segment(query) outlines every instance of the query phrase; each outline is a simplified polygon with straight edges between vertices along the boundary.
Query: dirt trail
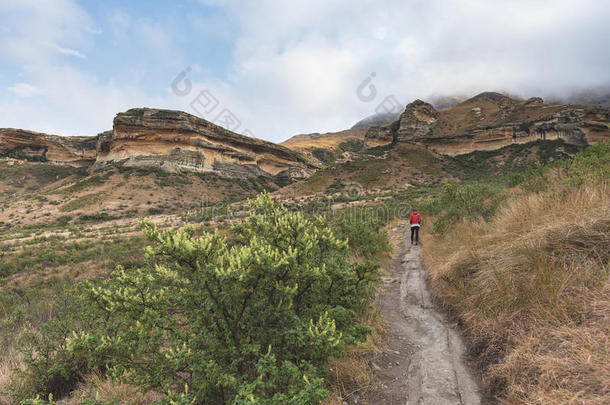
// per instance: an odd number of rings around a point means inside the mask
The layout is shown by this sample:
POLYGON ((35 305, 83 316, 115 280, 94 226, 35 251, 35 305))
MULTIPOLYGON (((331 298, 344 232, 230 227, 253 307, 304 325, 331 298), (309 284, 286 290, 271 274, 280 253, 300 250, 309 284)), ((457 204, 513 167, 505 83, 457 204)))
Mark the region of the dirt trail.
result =
POLYGON ((420 259, 420 246, 412 246, 406 239, 405 225, 393 229, 392 236, 400 238, 395 245, 395 253, 391 268, 391 274, 384 278, 378 298, 378 306, 387 325, 383 351, 371 358, 370 364, 374 371, 373 388, 363 399, 351 398, 350 403, 387 404, 449 404, 475 405, 488 402, 481 399, 478 385, 464 360, 464 346, 459 336, 448 323, 444 315, 435 309, 426 285, 424 271, 420 259))

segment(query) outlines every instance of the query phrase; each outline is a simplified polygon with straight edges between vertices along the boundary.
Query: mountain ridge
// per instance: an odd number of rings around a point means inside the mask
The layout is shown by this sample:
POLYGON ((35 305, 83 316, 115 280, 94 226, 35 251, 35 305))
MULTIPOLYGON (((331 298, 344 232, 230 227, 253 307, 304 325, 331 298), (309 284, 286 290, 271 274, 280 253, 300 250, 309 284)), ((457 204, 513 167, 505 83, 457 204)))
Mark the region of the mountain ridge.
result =
POLYGON ((168 172, 211 172, 232 178, 244 178, 262 176, 277 176, 290 179, 308 177, 315 167, 296 151, 274 143, 234 133, 210 122, 182 111, 145 108, 134 108, 117 114, 113 122, 113 129, 91 137, 65 137, 18 129, 0 129, 0 156, 10 158, 63 165, 87 167, 94 172, 110 165, 119 165, 136 168, 155 167, 168 172))

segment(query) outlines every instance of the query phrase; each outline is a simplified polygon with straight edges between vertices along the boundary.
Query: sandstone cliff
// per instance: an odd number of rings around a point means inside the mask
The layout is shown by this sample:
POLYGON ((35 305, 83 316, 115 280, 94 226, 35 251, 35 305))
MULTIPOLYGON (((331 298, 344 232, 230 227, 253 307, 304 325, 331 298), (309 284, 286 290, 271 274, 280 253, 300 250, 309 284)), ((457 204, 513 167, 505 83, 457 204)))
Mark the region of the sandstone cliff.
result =
POLYGON ((524 101, 516 100, 498 93, 487 93, 481 94, 445 110, 437 111, 429 104, 419 100, 409 104, 398 120, 389 125, 369 128, 365 138, 396 142, 409 141, 424 145, 440 153, 451 155, 466 153, 476 150, 490 150, 497 149, 512 143, 525 143, 540 139, 562 139, 567 143, 582 146, 595 143, 603 139, 610 139, 610 113, 608 109, 601 106, 545 105, 541 98, 535 97, 524 101))
POLYGON ((113 130, 98 135, 97 158, 92 170, 96 170, 108 164, 120 164, 132 167, 156 167, 169 172, 191 171, 204 172, 214 172, 227 177, 279 176, 293 179, 308 177, 314 169, 300 154, 280 145, 237 134, 195 116, 178 111, 138 108, 117 114, 114 120, 113 130))
POLYGON ((18 129, 4 128, 0 130, 0 156, 6 156, 34 161, 45 162, 74 166, 89 166, 96 160, 96 140, 92 137, 63 137, 18 129))

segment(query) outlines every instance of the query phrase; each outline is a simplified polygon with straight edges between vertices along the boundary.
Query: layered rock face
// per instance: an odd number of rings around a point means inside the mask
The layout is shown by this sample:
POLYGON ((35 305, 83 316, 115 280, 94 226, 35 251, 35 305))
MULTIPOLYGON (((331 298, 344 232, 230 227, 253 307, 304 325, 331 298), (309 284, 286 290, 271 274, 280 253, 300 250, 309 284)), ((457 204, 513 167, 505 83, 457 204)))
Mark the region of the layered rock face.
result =
POLYGON ((178 111, 139 108, 120 113, 114 119, 113 130, 98 135, 97 158, 92 170, 96 170, 108 164, 120 164, 131 167, 156 167, 169 172, 191 171, 202 172, 214 172, 227 177, 245 178, 263 175, 284 177, 292 179, 308 177, 314 169, 300 154, 282 146, 237 134, 195 116, 178 111))
POLYGON ((437 124, 440 116, 433 106, 420 100, 416 100, 409 104, 399 118, 399 127, 396 132, 396 141, 401 141, 429 136, 437 124))
POLYGON ((96 156, 96 140, 92 137, 64 137, 17 129, 5 128, 0 130, 0 156, 7 156, 26 160, 74 166, 89 166, 94 163, 96 156))
POLYGON ((523 101, 519 101, 497 93, 483 93, 440 112, 435 110, 431 105, 418 100, 408 105, 399 119, 390 125, 370 128, 365 136, 369 139, 383 139, 394 142, 410 141, 422 144, 442 154, 453 155, 467 153, 477 150, 494 150, 513 143, 525 143, 541 139, 562 139, 567 143, 581 146, 596 143, 603 139, 610 139, 610 113, 608 109, 598 106, 544 105, 543 99, 536 97, 523 101))

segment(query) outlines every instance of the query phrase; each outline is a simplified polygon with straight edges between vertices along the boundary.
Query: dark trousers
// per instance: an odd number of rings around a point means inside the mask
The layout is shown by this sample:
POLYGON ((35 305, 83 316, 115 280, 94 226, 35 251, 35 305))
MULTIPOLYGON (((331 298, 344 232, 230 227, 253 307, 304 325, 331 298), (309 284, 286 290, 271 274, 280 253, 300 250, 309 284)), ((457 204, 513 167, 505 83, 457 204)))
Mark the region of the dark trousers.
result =
POLYGON ((416 243, 417 241, 418 243, 419 226, 413 226, 415 227, 411 227, 411 243, 415 242, 413 241, 415 240, 416 243), (414 238, 415 236, 415 239, 414 238))

